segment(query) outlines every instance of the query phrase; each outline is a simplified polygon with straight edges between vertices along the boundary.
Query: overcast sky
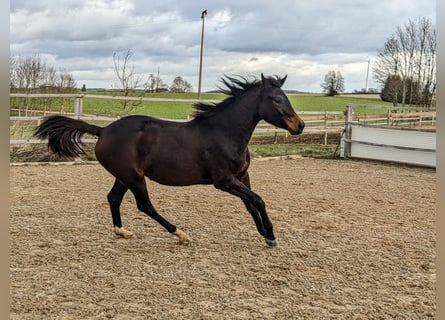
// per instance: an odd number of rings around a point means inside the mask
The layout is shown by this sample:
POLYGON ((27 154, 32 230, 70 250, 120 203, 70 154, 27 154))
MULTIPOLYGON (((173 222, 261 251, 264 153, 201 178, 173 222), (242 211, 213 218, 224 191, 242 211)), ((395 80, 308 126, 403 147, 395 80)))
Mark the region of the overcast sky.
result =
MULTIPOLYGON (((259 77, 262 72, 266 75, 289 75, 284 88, 319 93, 324 76, 330 70, 340 71, 344 77, 346 91, 360 90, 365 87, 368 62, 375 58, 377 51, 399 26, 404 26, 411 18, 428 17, 436 24, 436 0, 316 0, 308 1, 286 0, 277 1, 251 0, 226 0, 222 1, 178 0, 149 1, 143 0, 85 0, 10 0, 10 53, 25 56, 40 54, 49 65, 73 73, 78 86, 110 88, 117 86, 116 77, 113 72, 113 52, 133 51, 131 63, 137 72, 146 75, 160 71, 160 76, 169 86, 175 76, 181 76, 192 84, 195 92, 198 88, 199 58, 202 20, 201 12, 206 9, 202 91, 213 90, 220 84, 219 80, 224 74, 232 75, 236 74, 259 77)), ((368 87, 377 87, 370 71, 368 87)))

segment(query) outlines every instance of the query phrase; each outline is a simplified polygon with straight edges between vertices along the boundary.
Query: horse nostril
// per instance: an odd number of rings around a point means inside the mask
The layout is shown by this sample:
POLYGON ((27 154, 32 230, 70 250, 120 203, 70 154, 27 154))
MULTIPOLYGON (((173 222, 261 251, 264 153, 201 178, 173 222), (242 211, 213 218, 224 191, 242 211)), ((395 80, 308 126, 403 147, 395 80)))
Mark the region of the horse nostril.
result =
POLYGON ((300 134, 303 130, 305 126, 304 121, 295 114, 294 116, 284 118, 284 120, 286 124, 287 127, 286 128, 290 133, 294 135, 296 134, 300 134))
POLYGON ((299 125, 298 131, 299 133, 303 132, 304 127, 305 129, 305 125, 304 121, 301 121, 299 125))

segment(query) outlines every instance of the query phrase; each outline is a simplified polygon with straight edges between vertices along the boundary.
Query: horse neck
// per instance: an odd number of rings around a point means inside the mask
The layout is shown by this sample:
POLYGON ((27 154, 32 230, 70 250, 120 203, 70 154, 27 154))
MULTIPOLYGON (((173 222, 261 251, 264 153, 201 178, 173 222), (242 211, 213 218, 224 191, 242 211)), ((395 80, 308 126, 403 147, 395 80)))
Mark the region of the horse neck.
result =
POLYGON ((251 137, 256 126, 260 120, 260 117, 258 112, 259 96, 259 90, 255 89, 252 89, 240 96, 229 106, 220 111, 220 114, 216 115, 213 120, 215 127, 223 131, 226 136, 231 138, 235 138, 243 143, 247 145, 251 137))

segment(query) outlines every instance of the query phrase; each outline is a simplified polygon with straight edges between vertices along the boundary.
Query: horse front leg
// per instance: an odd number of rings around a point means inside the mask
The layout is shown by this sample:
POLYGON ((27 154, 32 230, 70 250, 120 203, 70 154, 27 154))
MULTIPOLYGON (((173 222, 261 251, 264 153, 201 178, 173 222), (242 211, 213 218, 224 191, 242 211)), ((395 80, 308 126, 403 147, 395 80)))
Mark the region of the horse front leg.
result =
MULTIPOLYGON (((252 202, 244 199, 242 199, 244 204, 245 204, 247 210, 251 215, 254 221, 258 231, 264 238, 266 235, 262 219, 258 211, 255 206, 253 206, 252 202)), ((250 180, 248 172, 247 171, 241 176, 240 180, 245 186, 251 190, 250 180)))
POLYGON ((234 195, 242 199, 245 204, 247 209, 254 219, 258 230, 261 235, 263 235, 268 246, 273 247, 277 245, 277 242, 274 235, 272 223, 269 218, 265 207, 265 203, 259 195, 250 190, 250 188, 233 176, 229 178, 219 181, 214 184, 216 188, 234 195), (260 217, 257 216, 259 212, 260 217), (263 228, 260 228, 262 224, 263 228), (261 231, 264 230, 264 233, 261 231))
POLYGON ((120 206, 122 202, 124 196, 128 189, 128 188, 116 179, 114 184, 107 196, 112 216, 113 225, 113 229, 116 235, 118 235, 122 237, 127 238, 133 237, 133 233, 130 231, 122 227, 122 222, 120 212, 120 206))

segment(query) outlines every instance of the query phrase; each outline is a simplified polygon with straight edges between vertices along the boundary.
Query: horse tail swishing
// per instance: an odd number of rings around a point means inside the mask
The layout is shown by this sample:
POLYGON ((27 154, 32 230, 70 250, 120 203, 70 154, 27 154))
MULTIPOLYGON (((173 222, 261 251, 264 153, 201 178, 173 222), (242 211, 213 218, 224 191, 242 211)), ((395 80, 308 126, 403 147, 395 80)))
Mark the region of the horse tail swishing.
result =
POLYGON ((35 132, 35 136, 41 139, 48 139, 48 148, 57 155, 71 157, 77 157, 85 153, 82 148, 80 138, 86 133, 99 137, 103 128, 83 121, 57 115, 46 117, 44 120, 35 132))

